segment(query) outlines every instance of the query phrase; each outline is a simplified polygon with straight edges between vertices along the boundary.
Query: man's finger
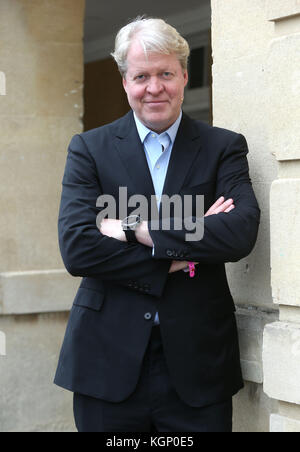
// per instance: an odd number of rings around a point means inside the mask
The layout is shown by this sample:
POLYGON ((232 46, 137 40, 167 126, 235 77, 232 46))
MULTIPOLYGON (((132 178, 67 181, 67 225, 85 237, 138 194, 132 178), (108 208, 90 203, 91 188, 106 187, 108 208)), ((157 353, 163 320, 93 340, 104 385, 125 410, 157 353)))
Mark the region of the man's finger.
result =
POLYGON ((221 206, 216 209, 215 210, 215 214, 222 213, 220 212, 225 212, 225 210, 226 210, 233 204, 233 200, 232 199, 228 199, 230 200, 225 201, 221 206))
POLYGON ((213 214, 215 209, 219 207, 224 202, 225 198, 223 196, 219 198, 210 208, 205 215, 206 216, 208 216, 213 214))
POLYGON ((225 213, 228 213, 235 208, 235 206, 233 203, 229 208, 225 210, 225 213))
POLYGON ((225 199, 223 196, 219 198, 213 205, 209 210, 214 210, 223 204, 225 200, 225 199))

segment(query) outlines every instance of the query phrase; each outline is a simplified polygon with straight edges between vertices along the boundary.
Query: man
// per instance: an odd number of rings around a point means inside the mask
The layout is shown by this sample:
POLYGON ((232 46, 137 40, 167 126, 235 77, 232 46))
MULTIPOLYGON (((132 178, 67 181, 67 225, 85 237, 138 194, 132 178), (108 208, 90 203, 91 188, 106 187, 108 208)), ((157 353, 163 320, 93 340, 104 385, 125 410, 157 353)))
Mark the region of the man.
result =
POLYGON ((243 386, 233 302, 226 279, 224 263, 238 261, 250 253, 256 242, 260 213, 249 177, 247 159, 247 145, 243 136, 227 130, 210 127, 183 114, 181 108, 188 78, 187 63, 189 52, 188 44, 174 29, 161 20, 139 18, 119 31, 113 56, 117 62, 132 111, 112 124, 75 136, 70 143, 64 177, 59 219, 59 243, 65 266, 72 275, 83 277, 72 308, 54 383, 74 392, 74 416, 79 432, 145 431, 184 432, 230 432, 232 428, 232 398, 243 386), (205 195, 204 235, 202 239, 186 241, 186 227, 174 228, 175 215, 170 213, 170 229, 163 227, 163 217, 153 218, 153 204, 151 200, 155 194, 160 201, 162 195, 193 196, 191 217, 196 220, 196 195, 205 195), (145 196, 150 205, 147 218, 136 218, 134 231, 125 229, 132 219, 108 218, 96 221, 101 210, 97 201, 101 195, 112 195, 120 209, 119 187, 127 187, 129 197, 137 194, 145 196))

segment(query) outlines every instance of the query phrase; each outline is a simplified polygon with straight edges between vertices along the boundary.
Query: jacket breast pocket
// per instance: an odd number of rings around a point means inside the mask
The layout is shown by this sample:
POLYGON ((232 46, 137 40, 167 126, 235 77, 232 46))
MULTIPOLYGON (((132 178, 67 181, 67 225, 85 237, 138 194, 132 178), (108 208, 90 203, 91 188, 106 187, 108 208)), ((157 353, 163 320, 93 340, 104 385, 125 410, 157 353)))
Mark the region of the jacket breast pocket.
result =
POLYGON ((73 303, 73 305, 83 307, 97 311, 100 311, 103 305, 105 294, 99 291, 98 291, 91 289, 83 288, 79 288, 73 303))

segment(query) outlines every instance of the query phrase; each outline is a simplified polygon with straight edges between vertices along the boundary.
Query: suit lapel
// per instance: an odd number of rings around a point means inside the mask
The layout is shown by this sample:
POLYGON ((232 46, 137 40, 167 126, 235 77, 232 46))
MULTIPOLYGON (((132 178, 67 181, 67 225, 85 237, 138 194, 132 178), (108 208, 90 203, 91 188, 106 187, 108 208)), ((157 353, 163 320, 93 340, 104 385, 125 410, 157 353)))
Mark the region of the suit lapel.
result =
POLYGON ((187 116, 184 114, 176 137, 171 156, 164 186, 163 193, 171 197, 173 194, 178 194, 183 185, 188 173, 194 162, 201 148, 201 145, 199 141, 199 133, 194 126, 193 121, 187 116))
POLYGON ((116 143, 120 158, 127 171, 129 178, 129 184, 135 194, 140 194, 144 195, 149 199, 151 195, 155 195, 155 191, 145 152, 137 131, 132 111, 130 111, 121 121, 116 136, 116 143))
MULTIPOLYGON (((120 158, 128 174, 128 185, 135 194, 141 194, 147 197, 149 205, 151 207, 151 195, 155 196, 155 191, 145 152, 137 131, 132 111, 130 111, 119 123, 115 139, 120 158)), ((163 193, 170 197, 175 194, 178 194, 201 148, 199 141, 199 133, 195 127, 193 121, 184 114, 174 143, 164 186, 163 193)))

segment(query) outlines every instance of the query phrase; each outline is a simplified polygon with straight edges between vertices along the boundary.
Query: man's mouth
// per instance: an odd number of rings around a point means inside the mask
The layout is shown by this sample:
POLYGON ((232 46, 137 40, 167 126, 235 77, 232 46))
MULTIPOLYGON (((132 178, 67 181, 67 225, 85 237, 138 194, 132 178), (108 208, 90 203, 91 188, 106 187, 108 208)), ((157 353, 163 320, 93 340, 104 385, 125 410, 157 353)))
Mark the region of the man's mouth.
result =
POLYGON ((161 105, 169 102, 167 101, 146 101, 145 104, 152 105, 161 105))

